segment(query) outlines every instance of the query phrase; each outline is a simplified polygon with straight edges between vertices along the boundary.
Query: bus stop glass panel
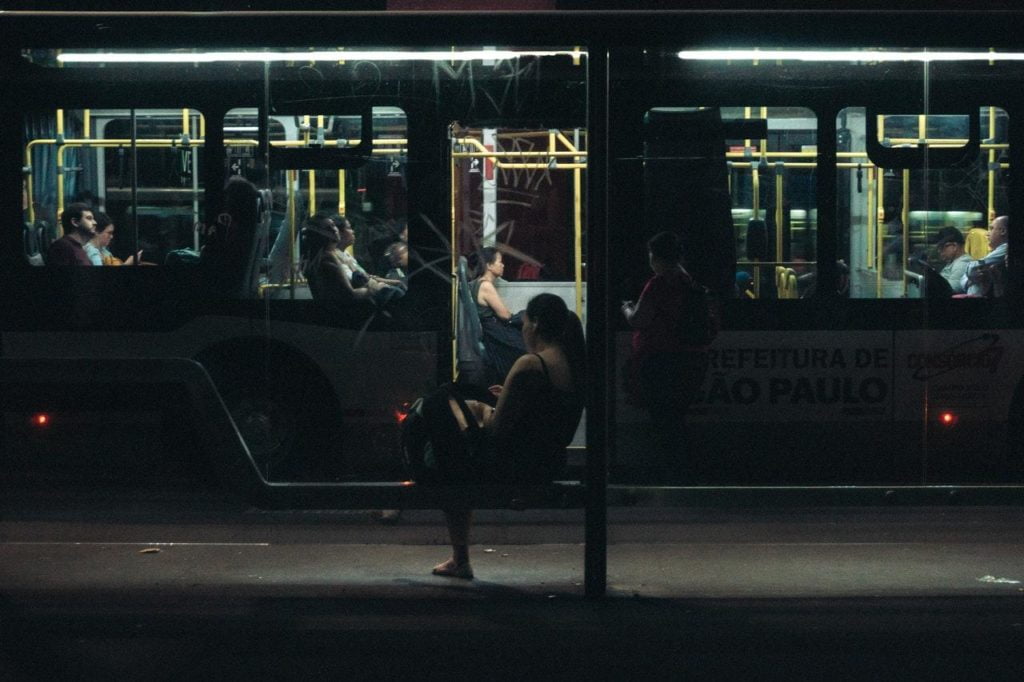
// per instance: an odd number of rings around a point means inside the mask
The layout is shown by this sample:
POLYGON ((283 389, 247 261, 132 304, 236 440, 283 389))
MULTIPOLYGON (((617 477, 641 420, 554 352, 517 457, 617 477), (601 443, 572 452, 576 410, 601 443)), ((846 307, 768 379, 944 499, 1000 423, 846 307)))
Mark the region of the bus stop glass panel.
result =
MULTIPOLYGON (((278 357, 265 368, 265 382, 277 403, 287 402, 289 437, 272 434, 260 465, 273 481, 399 482, 407 477, 401 450, 401 419, 409 405, 441 383, 455 378, 484 392, 500 379, 459 370, 459 344, 465 341, 455 329, 455 280, 460 256, 474 256, 483 245, 498 247, 508 262, 502 294, 516 311, 537 291, 562 293, 573 308, 582 307, 582 172, 585 165, 585 95, 580 50, 445 49, 439 50, 389 48, 335 52, 335 58, 302 52, 302 62, 275 61, 265 70, 267 107, 234 108, 225 118, 226 174, 248 167, 247 142, 232 140, 228 128, 256 128, 268 131, 269 186, 274 208, 259 296, 268 318, 263 334, 278 357), (334 228, 341 242, 330 245, 334 228)), ((477 316, 476 307, 462 306, 462 312, 477 316)))

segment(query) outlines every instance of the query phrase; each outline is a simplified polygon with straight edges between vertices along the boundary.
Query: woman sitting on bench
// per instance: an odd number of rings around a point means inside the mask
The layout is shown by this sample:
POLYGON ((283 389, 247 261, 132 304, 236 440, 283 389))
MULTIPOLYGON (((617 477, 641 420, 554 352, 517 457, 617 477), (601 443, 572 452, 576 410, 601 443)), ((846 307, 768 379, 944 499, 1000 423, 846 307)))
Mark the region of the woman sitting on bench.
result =
MULTIPOLYGON (((474 465, 481 482, 508 483, 549 483, 564 469, 566 458, 566 448, 571 442, 582 414, 585 392, 585 346, 581 322, 557 295, 545 293, 532 298, 524 311, 522 335, 528 352, 514 363, 503 386, 490 387, 498 397, 495 408, 478 401, 465 401, 482 430, 482 437, 474 465)), ((452 557, 432 569, 435 575, 468 579, 473 577, 468 554, 468 541, 472 509, 445 509, 445 514, 453 550, 452 557)), ((452 412, 463 431, 470 427, 465 415, 452 399, 452 412)))

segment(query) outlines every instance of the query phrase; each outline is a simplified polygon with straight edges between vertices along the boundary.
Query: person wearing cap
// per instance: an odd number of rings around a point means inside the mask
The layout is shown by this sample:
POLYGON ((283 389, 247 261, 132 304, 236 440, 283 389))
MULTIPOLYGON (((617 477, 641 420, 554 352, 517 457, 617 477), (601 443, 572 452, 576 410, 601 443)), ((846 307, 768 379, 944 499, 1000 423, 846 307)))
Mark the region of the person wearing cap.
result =
POLYGON ((956 227, 948 226, 940 229, 936 235, 936 253, 945 264, 940 274, 950 285, 954 294, 964 293, 964 287, 962 281, 968 266, 972 259, 965 251, 965 237, 956 227))
POLYGON ((999 287, 995 286, 1000 280, 1005 271, 1008 248, 1008 230, 1009 220, 1007 216, 998 216, 990 224, 988 234, 988 242, 991 250, 985 257, 969 264, 961 280, 962 285, 969 296, 978 296, 999 295, 999 287))

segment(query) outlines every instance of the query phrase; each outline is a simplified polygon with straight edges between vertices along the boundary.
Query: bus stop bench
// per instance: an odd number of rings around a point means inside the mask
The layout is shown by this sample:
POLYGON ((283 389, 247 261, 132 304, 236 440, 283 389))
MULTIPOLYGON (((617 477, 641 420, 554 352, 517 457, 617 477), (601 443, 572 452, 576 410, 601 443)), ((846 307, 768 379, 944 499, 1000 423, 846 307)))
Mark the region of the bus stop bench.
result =
POLYGON ((411 481, 397 482, 347 483, 263 483, 253 503, 258 507, 268 509, 357 509, 378 508, 401 509, 439 509, 452 508, 525 510, 530 509, 568 509, 584 507, 585 487, 577 481, 557 481, 545 484, 481 484, 471 483, 452 485, 421 484, 411 481))

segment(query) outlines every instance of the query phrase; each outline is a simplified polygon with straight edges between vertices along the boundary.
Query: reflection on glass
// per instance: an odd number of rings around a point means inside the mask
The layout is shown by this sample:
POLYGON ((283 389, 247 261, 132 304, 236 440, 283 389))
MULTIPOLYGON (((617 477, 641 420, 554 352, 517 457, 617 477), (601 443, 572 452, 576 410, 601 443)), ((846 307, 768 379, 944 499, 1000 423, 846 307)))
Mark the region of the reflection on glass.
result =
MULTIPOLYGON (((407 242, 406 177, 408 147, 406 118, 403 110, 393 107, 372 107, 372 152, 370 158, 356 168, 296 169, 271 168, 270 181, 273 198, 273 210, 270 222, 267 267, 261 281, 260 294, 269 298, 310 299, 312 295, 304 274, 302 235, 304 227, 325 221, 310 221, 318 213, 340 228, 344 218, 353 230, 353 239, 342 248, 344 252, 358 263, 358 268, 375 277, 385 277, 393 266, 387 254, 394 244, 407 242)), ((331 150, 357 147, 363 133, 361 115, 302 114, 290 116, 269 116, 270 147, 281 149, 331 150)), ((258 112, 254 109, 232 109, 225 118, 226 173, 259 177, 260 161, 257 157, 258 112)))

